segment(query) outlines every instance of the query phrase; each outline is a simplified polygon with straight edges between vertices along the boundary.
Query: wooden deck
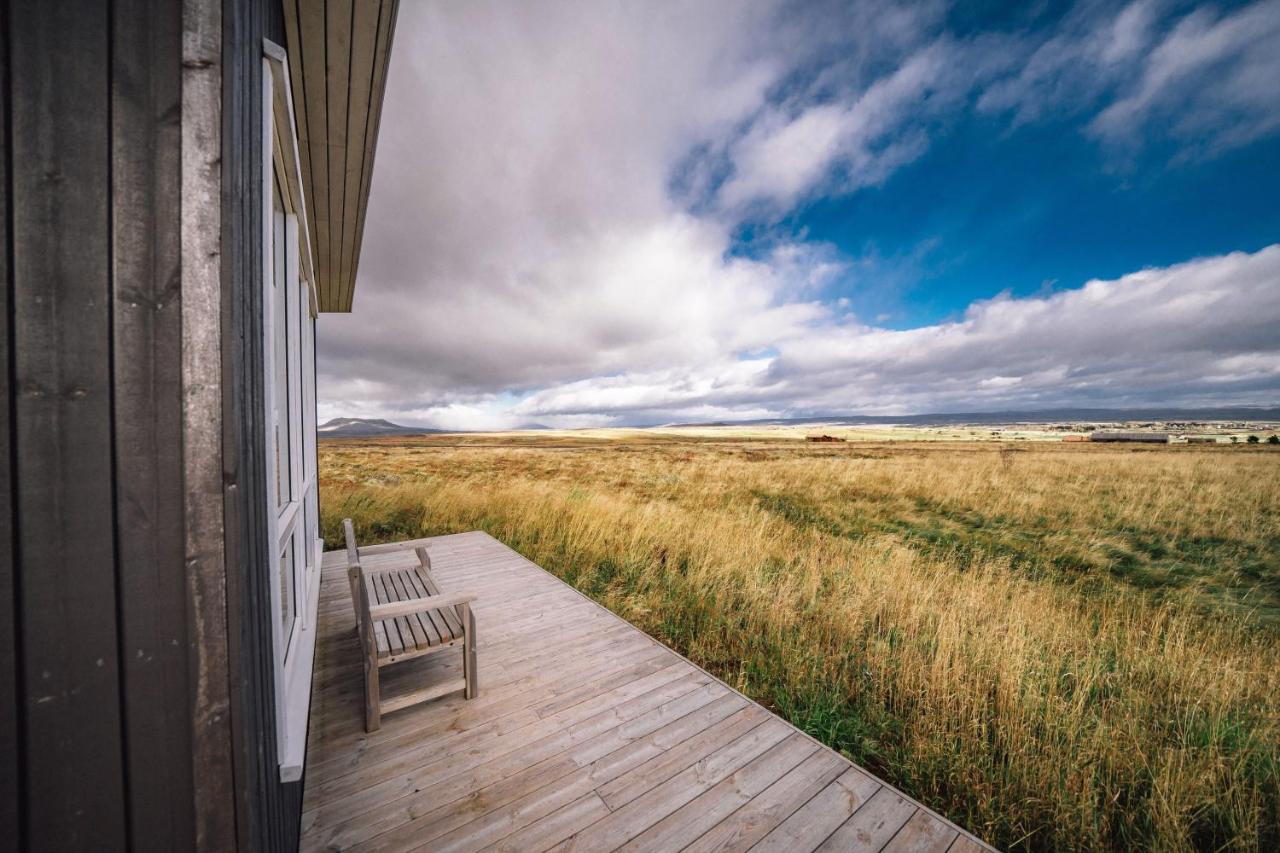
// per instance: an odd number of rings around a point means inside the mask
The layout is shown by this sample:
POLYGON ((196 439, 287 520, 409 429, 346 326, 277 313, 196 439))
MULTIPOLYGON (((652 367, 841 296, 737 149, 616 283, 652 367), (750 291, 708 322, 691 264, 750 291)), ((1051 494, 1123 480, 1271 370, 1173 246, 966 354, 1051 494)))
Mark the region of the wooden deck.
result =
MULTIPOLYGON (((324 555, 301 846, 303 850, 609 850, 698 851, 905 850, 968 851, 990 849, 752 702, 482 532, 439 537, 431 543, 433 572, 445 592, 477 592, 480 697, 468 702, 458 694, 388 715, 378 733, 364 734, 360 660, 341 552, 324 555)), ((413 686, 459 677, 460 655, 441 654, 396 666, 384 683, 384 697, 411 677, 413 686)))

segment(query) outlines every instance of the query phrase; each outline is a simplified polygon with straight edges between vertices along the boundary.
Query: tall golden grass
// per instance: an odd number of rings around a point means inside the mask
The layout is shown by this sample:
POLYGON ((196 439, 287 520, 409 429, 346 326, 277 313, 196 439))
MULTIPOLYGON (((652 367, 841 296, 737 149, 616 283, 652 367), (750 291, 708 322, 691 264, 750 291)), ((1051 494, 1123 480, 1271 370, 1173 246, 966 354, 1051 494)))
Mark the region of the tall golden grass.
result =
POLYGON ((380 541, 482 528, 857 761, 998 846, 1020 848, 1274 849, 1280 842, 1280 546, 1280 452, 1236 448, 1131 450, 1117 447, 974 444, 856 444, 834 447, 720 441, 448 446, 448 439, 321 445, 323 521, 330 548, 339 546, 339 519, 350 515, 363 538, 380 541))

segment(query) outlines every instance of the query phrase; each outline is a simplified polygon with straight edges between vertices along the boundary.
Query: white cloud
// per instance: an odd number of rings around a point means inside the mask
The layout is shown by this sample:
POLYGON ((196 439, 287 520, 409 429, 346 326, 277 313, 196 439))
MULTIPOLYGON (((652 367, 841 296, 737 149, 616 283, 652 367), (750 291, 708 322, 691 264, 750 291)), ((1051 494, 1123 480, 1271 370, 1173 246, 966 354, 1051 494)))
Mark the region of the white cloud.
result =
POLYGON ((1094 119, 1090 128, 1101 137, 1113 141, 1133 142, 1140 129, 1158 121, 1167 123, 1170 135, 1191 146, 1195 154, 1240 146, 1280 127, 1280 12, 1280 0, 1267 0, 1219 17, 1210 9, 1198 9, 1184 17, 1148 55, 1138 83, 1123 97, 1111 104, 1094 119))
POLYGON ((838 322, 821 323, 784 344, 775 358, 578 382, 542 390, 519 405, 521 414, 611 413, 653 420, 699 406, 780 414, 911 412, 1040 407, 1071 404, 1236 403, 1275 399, 1280 384, 1280 244, 1252 254, 1235 253, 1132 274, 1039 298, 1003 297, 974 304, 960 321, 900 331, 838 322))
POLYGON ((752 48, 752 34, 769 8, 739 9, 735 3, 693 4, 406 4, 401 11, 353 315, 321 318, 321 372, 328 399, 358 405, 397 394, 407 402, 534 384, 569 374, 641 366, 659 357, 697 358, 726 341, 752 345, 810 310, 792 305, 774 309, 774 297, 792 284, 769 264, 724 258, 729 238, 725 225, 689 217, 668 198, 665 188, 671 164, 694 144, 757 108, 775 72, 752 48))
POLYGON ((977 78, 964 50, 943 37, 917 50, 894 69, 845 101, 823 102, 805 106, 790 114, 786 106, 766 111, 730 149, 733 173, 720 190, 719 203, 731 211, 757 201, 785 213, 820 185, 826 194, 846 193, 881 183, 900 167, 920 156, 928 148, 930 122, 951 109, 966 95, 977 78))
POLYGON ((1280 9, 1280 0, 1262 0, 1225 14, 1207 6, 1160 19, 1166 5, 1154 0, 1136 0, 1110 13, 1100 13, 1095 5, 1081 3, 1048 38, 1035 32, 1005 45, 1013 53, 1027 55, 985 88, 977 102, 979 111, 1011 114, 1015 126, 1051 117, 1081 113, 1094 114, 1088 125, 1089 133, 1114 147, 1138 148, 1156 141, 1175 143, 1180 158, 1205 155, 1244 145, 1280 127, 1280 9))
POLYGON ((1157 9, 1156 0, 1137 0, 1109 15, 1100 15, 1090 6, 1077 7, 1057 30, 1047 37, 1032 35, 1005 45, 1016 55, 1026 54, 1025 59, 1010 64, 1010 73, 997 79, 986 88, 977 102, 978 110, 989 112, 1012 111, 1014 126, 1025 124, 1055 113, 1080 111, 1090 108, 1105 90, 1119 78, 1132 74, 1134 65, 1151 42, 1157 9))

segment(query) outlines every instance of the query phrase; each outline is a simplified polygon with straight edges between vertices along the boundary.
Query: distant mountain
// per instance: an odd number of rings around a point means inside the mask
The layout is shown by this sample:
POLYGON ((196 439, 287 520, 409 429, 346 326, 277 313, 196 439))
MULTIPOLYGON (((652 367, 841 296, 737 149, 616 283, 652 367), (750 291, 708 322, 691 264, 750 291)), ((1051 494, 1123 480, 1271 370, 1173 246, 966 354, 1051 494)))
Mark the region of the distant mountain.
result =
POLYGON ((335 418, 317 427, 317 432, 320 437, 364 437, 387 436, 409 436, 442 433, 444 430, 399 425, 383 419, 347 418, 335 418))
POLYGON ((1070 408, 1036 411, 1020 411, 899 415, 840 415, 731 421, 718 421, 713 424, 670 424, 666 426, 746 426, 827 424, 832 425, 901 425, 924 426, 1075 423, 1118 423, 1138 421, 1167 422, 1280 421, 1280 407, 1221 407, 1197 409, 1128 409, 1070 408))

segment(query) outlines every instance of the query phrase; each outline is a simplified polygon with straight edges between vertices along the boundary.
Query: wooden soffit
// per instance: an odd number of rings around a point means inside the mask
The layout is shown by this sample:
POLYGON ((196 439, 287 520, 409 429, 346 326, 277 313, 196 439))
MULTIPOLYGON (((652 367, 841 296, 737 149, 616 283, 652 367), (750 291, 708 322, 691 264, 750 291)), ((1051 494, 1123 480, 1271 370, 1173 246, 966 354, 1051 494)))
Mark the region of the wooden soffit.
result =
POLYGON ((308 211, 308 222, 320 312, 347 312, 351 311, 389 60, 399 0, 282 0, 302 176, 308 211))

